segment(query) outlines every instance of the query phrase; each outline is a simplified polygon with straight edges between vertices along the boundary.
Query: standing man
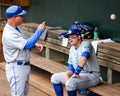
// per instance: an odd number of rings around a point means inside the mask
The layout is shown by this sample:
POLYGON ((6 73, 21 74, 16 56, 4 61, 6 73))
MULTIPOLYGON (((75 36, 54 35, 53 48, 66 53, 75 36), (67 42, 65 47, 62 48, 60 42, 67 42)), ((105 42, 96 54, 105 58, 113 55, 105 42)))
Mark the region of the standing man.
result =
POLYGON ((72 27, 71 25, 70 27, 67 33, 68 34, 64 34, 65 36, 63 37, 67 37, 72 46, 71 47, 69 53, 68 64, 68 68, 66 72, 56 73, 52 75, 51 80, 51 81, 53 85, 56 96, 63 96, 63 89, 62 84, 64 84, 68 94, 68 96, 77 96, 76 93, 77 90, 81 90, 85 89, 89 87, 98 85, 100 83, 99 76, 100 78, 100 73, 99 65, 97 61, 96 55, 92 46, 89 42, 82 40, 81 35, 81 31, 78 25, 73 23, 72 27))
POLYGON ((29 83, 30 67, 30 61, 29 63, 30 55, 30 49, 34 47, 35 46, 39 51, 40 52, 42 51, 43 47, 41 44, 37 43, 36 43, 39 38, 44 30, 45 30, 46 26, 44 23, 40 24, 35 32, 30 38, 26 39, 21 29, 20 30, 20 26, 23 22, 23 15, 27 14, 25 13, 28 13, 19 6, 15 5, 8 7, 5 13, 7 20, 7 24, 6 24, 4 29, 2 38, 3 50, 4 55, 6 62, 6 76, 8 81, 10 85, 11 91, 12 96, 27 96, 29 87, 29 83))

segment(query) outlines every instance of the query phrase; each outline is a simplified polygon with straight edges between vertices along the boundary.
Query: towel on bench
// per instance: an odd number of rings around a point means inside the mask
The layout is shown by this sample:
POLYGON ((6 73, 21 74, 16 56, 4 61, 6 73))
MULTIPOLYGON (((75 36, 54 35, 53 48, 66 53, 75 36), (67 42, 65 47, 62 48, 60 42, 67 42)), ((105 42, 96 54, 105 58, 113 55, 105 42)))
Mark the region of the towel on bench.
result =
POLYGON ((42 34, 40 37, 40 39, 44 41, 46 38, 47 34, 49 30, 60 30, 64 28, 60 27, 52 27, 50 28, 46 28, 46 29, 42 34))
POLYGON ((97 54, 97 47, 99 43, 111 42, 115 42, 109 38, 109 39, 96 40, 93 40, 91 43, 94 49, 96 54, 97 54))

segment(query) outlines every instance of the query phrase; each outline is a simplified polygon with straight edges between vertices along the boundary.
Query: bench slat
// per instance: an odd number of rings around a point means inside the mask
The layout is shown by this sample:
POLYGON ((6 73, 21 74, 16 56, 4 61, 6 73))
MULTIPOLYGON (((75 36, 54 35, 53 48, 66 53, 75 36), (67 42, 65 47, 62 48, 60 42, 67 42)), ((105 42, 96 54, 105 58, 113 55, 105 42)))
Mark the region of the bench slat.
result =
POLYGON ((100 65, 111 69, 116 71, 120 72, 120 65, 118 64, 112 63, 108 61, 103 60, 99 58, 98 57, 98 61, 100 65))
POLYGON ((94 87, 89 88, 89 90, 102 96, 119 96, 120 88, 120 87, 110 84, 101 84, 101 85, 94 87))
POLYGON ((30 63, 35 66, 47 71, 53 74, 53 73, 62 72, 66 71, 67 67, 67 66, 61 64, 53 61, 40 56, 35 54, 31 53, 31 56, 30 63))
POLYGON ((116 64, 120 64, 120 56, 119 58, 111 55, 100 53, 99 52, 97 57, 109 62, 115 63, 116 64))
POLYGON ((67 31, 65 30, 49 30, 49 32, 47 36, 55 39, 58 39, 58 34, 65 32, 67 31))
MULTIPOLYGON (((46 42, 47 42, 60 46, 62 46, 62 40, 60 39, 56 39, 49 37, 47 37, 46 42)), ((68 51, 71 45, 68 43, 68 46, 65 48, 68 48, 68 51)))
POLYGON ((109 42, 107 43, 102 43, 98 44, 98 48, 106 49, 108 50, 117 51, 115 50, 120 51, 120 44, 118 43, 113 42, 109 42))
POLYGON ((50 43, 42 41, 37 41, 40 43, 44 46, 46 47, 57 51, 60 52, 67 54, 69 53, 69 49, 68 49, 64 47, 60 46, 50 43))
POLYGON ((120 57, 120 53, 119 55, 120 51, 116 50, 117 51, 113 50, 106 49, 104 48, 105 49, 99 48, 98 49, 98 53, 101 53, 111 55, 116 57, 120 57))

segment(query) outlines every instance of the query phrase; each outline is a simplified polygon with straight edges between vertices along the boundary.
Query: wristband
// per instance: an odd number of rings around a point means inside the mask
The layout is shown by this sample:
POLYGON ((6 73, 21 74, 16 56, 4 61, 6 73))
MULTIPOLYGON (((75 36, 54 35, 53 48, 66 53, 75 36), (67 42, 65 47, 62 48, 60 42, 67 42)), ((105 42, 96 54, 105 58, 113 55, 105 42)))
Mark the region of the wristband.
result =
POLYGON ((78 64, 75 70, 74 74, 79 75, 79 74, 83 68, 84 67, 80 67, 78 64))

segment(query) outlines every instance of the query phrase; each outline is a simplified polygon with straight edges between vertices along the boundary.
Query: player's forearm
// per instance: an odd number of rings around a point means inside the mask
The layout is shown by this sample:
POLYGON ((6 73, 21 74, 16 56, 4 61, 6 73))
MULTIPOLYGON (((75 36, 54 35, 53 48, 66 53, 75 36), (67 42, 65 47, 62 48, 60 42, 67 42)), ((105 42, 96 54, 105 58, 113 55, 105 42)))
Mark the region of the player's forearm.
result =
POLYGON ((24 48, 25 49, 29 49, 33 48, 35 44, 38 40, 42 34, 42 30, 41 29, 37 29, 35 33, 28 39, 27 38, 27 42, 24 48))
POLYGON ((75 70, 74 74, 79 75, 79 74, 83 69, 83 68, 87 61, 87 58, 83 57, 81 57, 75 70))
POLYGON ((66 73, 65 78, 64 76, 65 82, 73 75, 73 72, 68 70, 66 73))
POLYGON ((87 59, 88 58, 83 57, 82 56, 79 60, 78 64, 80 67, 84 67, 85 63, 86 65, 87 59))

